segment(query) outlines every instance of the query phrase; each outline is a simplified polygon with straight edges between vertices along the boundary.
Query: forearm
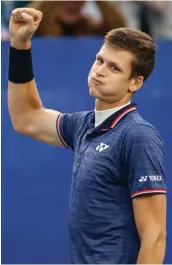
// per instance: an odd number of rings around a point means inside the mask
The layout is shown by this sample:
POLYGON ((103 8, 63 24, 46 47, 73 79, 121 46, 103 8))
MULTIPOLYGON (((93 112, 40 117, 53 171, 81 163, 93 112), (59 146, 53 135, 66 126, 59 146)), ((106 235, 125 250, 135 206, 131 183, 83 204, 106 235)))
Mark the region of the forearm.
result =
POLYGON ((162 264, 164 259, 165 253, 165 248, 166 242, 165 237, 161 236, 156 240, 151 240, 150 235, 148 240, 143 240, 141 243, 141 245, 137 261, 137 264, 162 264))
POLYGON ((114 3, 112 3, 109 1, 96 1, 97 4, 102 14, 103 18, 103 19, 106 23, 109 29, 109 30, 117 28, 124 27, 125 25, 125 19, 123 14, 119 7, 114 3))
MULTIPOLYGON (((42 108, 42 104, 36 88, 35 80, 33 79, 32 81, 25 83, 20 84, 18 83, 14 83, 10 81, 8 81, 8 105, 9 111, 14 127, 16 128, 20 127, 21 124, 23 119, 25 119, 28 115, 30 113, 36 109, 42 108)), ((13 40, 11 42, 11 46, 19 50, 28 50, 31 46, 30 42, 24 42, 13 40)))

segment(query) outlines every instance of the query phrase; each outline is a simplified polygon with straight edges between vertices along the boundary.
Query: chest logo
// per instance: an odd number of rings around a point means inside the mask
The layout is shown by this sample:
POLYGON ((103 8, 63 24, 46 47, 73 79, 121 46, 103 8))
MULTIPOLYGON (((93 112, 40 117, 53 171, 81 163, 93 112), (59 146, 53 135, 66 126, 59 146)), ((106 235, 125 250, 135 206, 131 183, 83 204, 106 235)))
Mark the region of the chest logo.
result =
POLYGON ((102 152, 103 151, 108 148, 109 148, 109 146, 103 143, 101 143, 96 147, 96 151, 102 152))

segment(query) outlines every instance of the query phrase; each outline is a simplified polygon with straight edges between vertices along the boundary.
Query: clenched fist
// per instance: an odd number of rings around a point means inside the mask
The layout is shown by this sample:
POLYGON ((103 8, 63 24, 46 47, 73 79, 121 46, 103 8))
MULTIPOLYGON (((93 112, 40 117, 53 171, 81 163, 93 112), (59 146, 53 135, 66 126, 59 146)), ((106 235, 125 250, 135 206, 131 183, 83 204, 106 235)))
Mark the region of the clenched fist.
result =
POLYGON ((33 8, 18 8, 14 10, 13 9, 12 14, 10 20, 9 26, 9 30, 11 37, 11 42, 13 45, 11 46, 20 46, 20 44, 24 44, 28 43, 37 29, 41 21, 42 17, 42 12, 39 11, 33 8))

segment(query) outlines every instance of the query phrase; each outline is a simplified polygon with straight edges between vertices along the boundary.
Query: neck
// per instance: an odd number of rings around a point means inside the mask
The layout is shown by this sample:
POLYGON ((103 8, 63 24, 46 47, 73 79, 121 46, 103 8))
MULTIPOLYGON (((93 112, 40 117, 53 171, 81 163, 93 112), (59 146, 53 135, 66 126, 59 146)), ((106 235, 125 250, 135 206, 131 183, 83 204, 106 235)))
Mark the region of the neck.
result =
POLYGON ((126 98, 112 103, 108 103, 100 100, 98 99, 95 100, 95 110, 99 111, 104 110, 110 109, 113 108, 122 106, 128 103, 131 99, 127 98, 126 100, 126 98))

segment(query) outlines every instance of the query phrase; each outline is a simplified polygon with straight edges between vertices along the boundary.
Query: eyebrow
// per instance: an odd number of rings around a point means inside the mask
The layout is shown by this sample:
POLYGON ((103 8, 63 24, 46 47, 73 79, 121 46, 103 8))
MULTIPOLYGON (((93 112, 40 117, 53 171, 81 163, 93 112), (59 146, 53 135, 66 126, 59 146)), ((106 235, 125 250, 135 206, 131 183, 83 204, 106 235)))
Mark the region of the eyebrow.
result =
MULTIPOLYGON (((124 69, 118 64, 117 63, 112 61, 108 61, 108 64, 114 65, 118 68, 120 68, 118 69, 122 72, 124 72, 124 69)), ((104 61, 105 61, 103 57, 104 56, 102 56, 98 53, 96 56, 96 58, 99 58, 103 60, 104 61)))

